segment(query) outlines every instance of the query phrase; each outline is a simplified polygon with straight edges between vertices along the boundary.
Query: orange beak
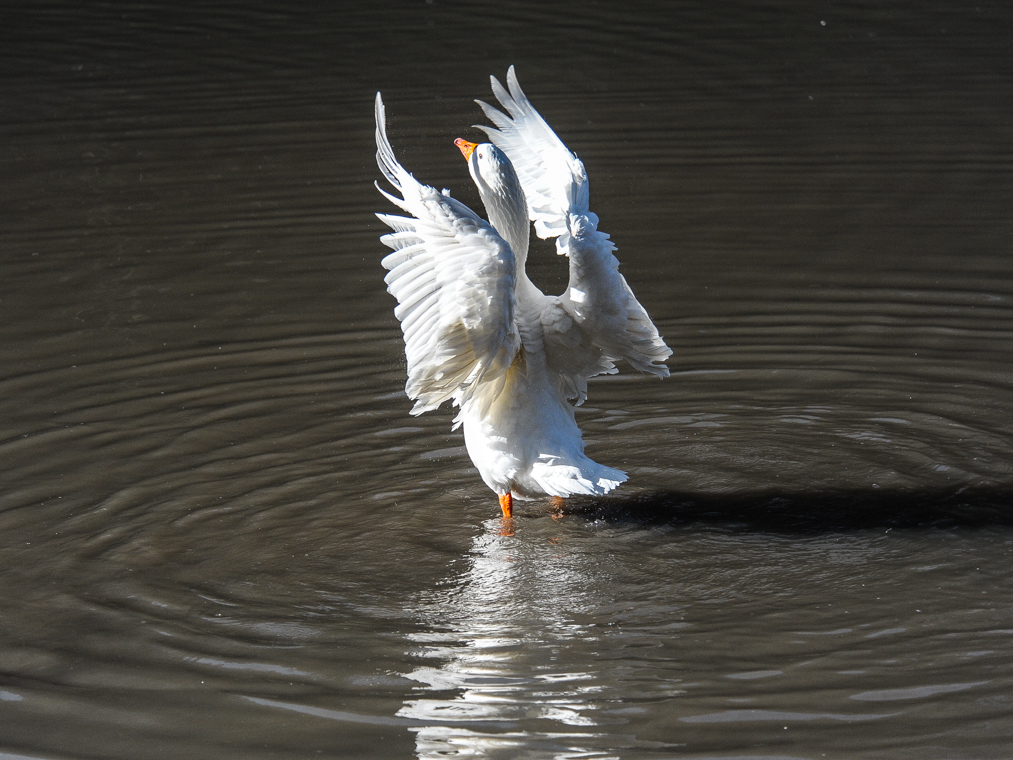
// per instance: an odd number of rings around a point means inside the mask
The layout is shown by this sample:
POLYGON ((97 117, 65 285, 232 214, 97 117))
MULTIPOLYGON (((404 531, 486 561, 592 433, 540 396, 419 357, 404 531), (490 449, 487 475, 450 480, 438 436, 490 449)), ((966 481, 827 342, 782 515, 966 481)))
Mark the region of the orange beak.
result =
POLYGON ((460 150, 466 160, 470 160, 471 155, 477 146, 477 144, 465 140, 461 138, 455 139, 455 144, 460 150))

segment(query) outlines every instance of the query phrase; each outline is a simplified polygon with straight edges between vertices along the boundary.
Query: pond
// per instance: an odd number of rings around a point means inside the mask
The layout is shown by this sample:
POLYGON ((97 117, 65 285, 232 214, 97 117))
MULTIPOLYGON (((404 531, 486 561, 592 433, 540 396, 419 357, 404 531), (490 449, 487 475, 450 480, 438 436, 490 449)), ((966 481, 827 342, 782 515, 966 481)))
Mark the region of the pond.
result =
MULTIPOLYGON (((995 3, 697 3, 376 2, 358 5, 213 0, 187 12, 167 3, 76 4, 58 0, 9 11, 3 25, 0 340, 0 756, 11 759, 400 757, 585 758, 1005 758, 1013 730, 1013 350, 1013 109, 1008 7, 995 3), (502 79, 511 63, 533 103, 589 170, 592 209, 617 245, 623 273, 674 352, 665 381, 630 370, 595 379, 577 415, 592 459, 628 471, 630 480, 608 497, 571 499, 560 516, 543 500, 519 502, 514 530, 503 530, 496 499, 471 464, 449 407, 414 418, 406 395, 404 346, 380 265, 387 202, 376 191, 373 97, 383 91, 391 142, 409 172, 483 211, 453 138, 477 139, 491 74, 502 79)), ((535 240, 528 270, 548 293, 565 288, 566 262, 535 240)))

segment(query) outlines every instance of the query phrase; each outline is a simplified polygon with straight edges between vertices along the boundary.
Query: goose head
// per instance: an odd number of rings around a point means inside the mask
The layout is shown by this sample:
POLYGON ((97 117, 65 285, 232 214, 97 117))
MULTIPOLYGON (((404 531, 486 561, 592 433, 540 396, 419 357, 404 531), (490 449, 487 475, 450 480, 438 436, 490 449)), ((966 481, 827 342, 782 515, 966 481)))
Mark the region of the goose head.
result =
POLYGON ((530 233, 527 205, 522 187, 512 164, 504 152, 491 143, 475 144, 459 138, 454 142, 468 162, 469 171, 485 206, 490 223, 511 247, 518 262, 523 263, 527 255, 530 233))

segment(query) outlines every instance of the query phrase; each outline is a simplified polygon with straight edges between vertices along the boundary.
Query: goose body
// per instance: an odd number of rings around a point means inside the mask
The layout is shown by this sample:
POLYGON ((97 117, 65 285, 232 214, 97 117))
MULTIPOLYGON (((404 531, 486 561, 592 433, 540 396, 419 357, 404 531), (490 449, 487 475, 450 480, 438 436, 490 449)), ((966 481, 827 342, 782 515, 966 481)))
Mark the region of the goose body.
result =
POLYGON ((512 498, 607 493, 628 478, 625 473, 587 458, 573 409, 586 399, 588 377, 617 371, 615 361, 625 360, 638 369, 665 378, 669 373, 664 361, 672 353, 620 273, 609 236, 597 230, 598 217, 588 209, 588 184, 583 165, 565 146, 528 101, 510 67, 506 89, 493 77, 492 89, 506 113, 480 102, 495 127, 482 127, 490 141, 479 145, 457 140, 487 211, 488 222, 448 194, 417 182, 397 161, 386 135, 384 108, 379 92, 376 99, 377 165, 401 197, 380 191, 410 216, 377 215, 394 230, 380 239, 394 251, 383 260, 388 288, 400 303, 395 311, 404 332, 408 370, 407 395, 416 401, 412 414, 422 414, 449 400, 461 408, 454 425, 463 425, 467 451, 485 483, 499 495, 504 514, 509 516, 512 498), (546 296, 525 274, 531 222, 540 238, 556 237, 557 252, 569 257, 570 275, 567 289, 560 296, 546 296))

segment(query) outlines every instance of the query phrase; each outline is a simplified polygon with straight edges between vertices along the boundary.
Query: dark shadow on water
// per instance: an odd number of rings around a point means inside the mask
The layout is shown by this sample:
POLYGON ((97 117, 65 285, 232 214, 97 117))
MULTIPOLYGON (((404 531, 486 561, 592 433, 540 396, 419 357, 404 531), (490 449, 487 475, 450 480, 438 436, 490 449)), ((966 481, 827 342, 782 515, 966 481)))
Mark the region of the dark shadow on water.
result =
POLYGON ((899 529, 976 529, 1013 526, 1013 486, 955 488, 949 491, 909 490, 902 491, 879 489, 798 493, 773 491, 759 493, 719 495, 658 491, 592 498, 582 497, 570 498, 563 510, 564 515, 618 525, 640 526, 681 525, 704 525, 738 530, 801 534, 894 528, 899 529))

